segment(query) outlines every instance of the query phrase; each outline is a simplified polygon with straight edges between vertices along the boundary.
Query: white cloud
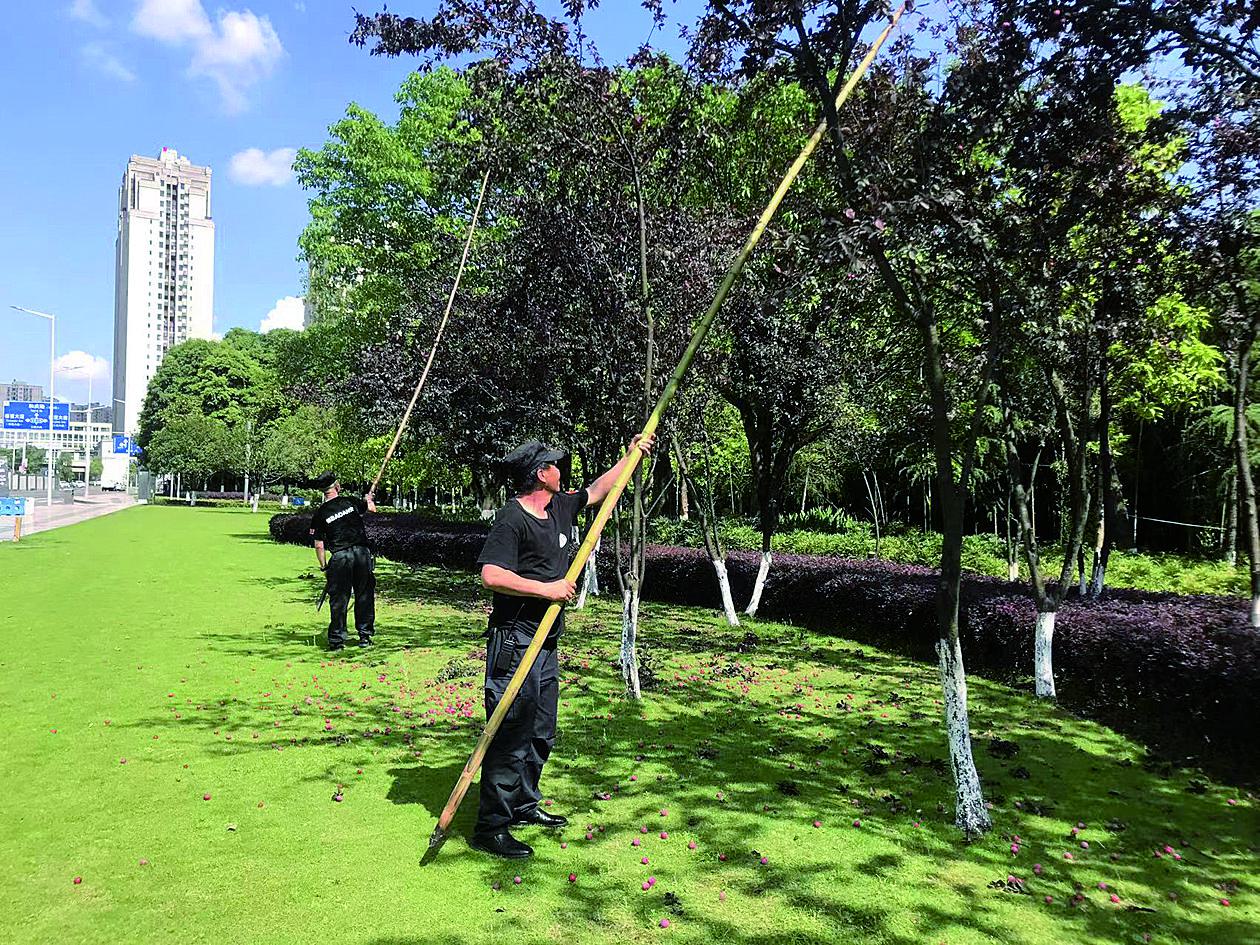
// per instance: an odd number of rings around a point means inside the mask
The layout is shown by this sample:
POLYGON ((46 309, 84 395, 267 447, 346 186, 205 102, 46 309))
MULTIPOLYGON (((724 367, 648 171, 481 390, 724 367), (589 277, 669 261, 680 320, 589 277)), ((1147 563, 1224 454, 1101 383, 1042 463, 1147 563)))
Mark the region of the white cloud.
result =
POLYGON ((304 326, 304 299, 300 297, 289 296, 277 300, 274 306, 263 319, 259 328, 260 333, 267 333, 273 330, 282 329, 302 330, 304 326))
POLYGON ((200 0, 140 0, 131 25, 134 32, 173 46, 191 46, 192 58, 187 71, 190 76, 210 79, 217 87, 224 107, 228 112, 239 112, 247 106, 249 89, 269 74, 284 53, 284 48, 268 17, 258 16, 251 11, 218 11, 216 23, 212 23, 200 0))
POLYGON ((111 78, 130 83, 136 80, 136 74, 113 54, 101 43, 87 43, 82 50, 83 61, 92 69, 111 78))
POLYGON ((108 25, 108 20, 99 10, 96 6, 94 0, 73 0, 68 10, 69 15, 73 18, 102 29, 108 25))
POLYGON ((297 152, 295 148, 278 148, 266 153, 258 148, 249 148, 232 155, 229 165, 229 176, 235 182, 249 186, 283 186, 293 178, 292 166, 297 152))
POLYGON ((110 376, 110 363, 104 359, 80 350, 74 350, 62 355, 55 360, 54 365, 57 374, 77 378, 84 381, 90 379, 94 381, 104 380, 110 376))
POLYGON ((141 0, 132 21, 133 32, 172 44, 178 44, 188 40, 198 40, 211 35, 213 31, 209 18, 199 0, 141 0))

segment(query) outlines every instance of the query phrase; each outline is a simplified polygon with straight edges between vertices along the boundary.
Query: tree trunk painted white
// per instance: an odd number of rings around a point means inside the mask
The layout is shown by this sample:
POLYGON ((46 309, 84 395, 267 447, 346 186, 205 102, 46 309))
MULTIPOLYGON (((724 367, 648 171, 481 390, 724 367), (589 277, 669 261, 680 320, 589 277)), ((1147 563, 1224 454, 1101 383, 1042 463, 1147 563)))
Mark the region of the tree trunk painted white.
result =
POLYGON ((1105 586, 1105 573, 1106 569, 1103 563, 1101 552, 1095 555, 1089 587, 1089 597, 1092 599, 1099 599, 1105 586))
POLYGON ((1038 612, 1036 619, 1034 637, 1035 650, 1034 657, 1034 666, 1036 695, 1040 698, 1057 699, 1053 672, 1052 643, 1056 618, 1056 612, 1038 612))
POLYGON ((251 508, 253 513, 256 513, 258 511, 259 493, 253 493, 251 500, 251 508))
POLYGON ((961 647, 957 641, 938 640, 937 649, 945 712, 945 724, 956 791, 956 824, 968 839, 976 838, 991 828, 992 824, 984 800, 981 786, 972 753, 967 705, 967 689, 961 647))
POLYGON ((1020 579, 1020 573, 1018 561, 1008 561, 1008 581, 1015 582, 1020 579))
POLYGON ((597 560, 602 544, 602 539, 598 539, 593 549, 587 565, 589 572, 589 593, 594 596, 601 596, 601 589, 598 572, 597 560))
POLYGON ((641 698, 641 691, 638 667, 636 643, 639 608, 639 595, 628 587, 623 596, 622 634, 620 662, 627 693, 630 697, 637 700, 641 698))
POLYGON ((1260 595, 1253 595, 1251 603, 1250 614, 1250 625, 1254 628, 1260 627, 1260 595))
MULTIPOLYGON (((572 609, 583 609, 590 586, 595 557, 593 552, 585 564, 580 581, 580 588, 578 597, 572 609)), ((575 525, 570 538, 575 542, 580 541, 579 529, 575 525)))
POLYGON ((749 616, 755 616, 760 604, 762 595, 773 555, 769 552, 763 552, 750 601, 745 610, 745 614, 749 616))
POLYGON ((739 626, 739 619, 733 601, 726 562, 722 560, 713 559, 712 563, 716 573, 721 597, 722 607, 729 626, 739 626))

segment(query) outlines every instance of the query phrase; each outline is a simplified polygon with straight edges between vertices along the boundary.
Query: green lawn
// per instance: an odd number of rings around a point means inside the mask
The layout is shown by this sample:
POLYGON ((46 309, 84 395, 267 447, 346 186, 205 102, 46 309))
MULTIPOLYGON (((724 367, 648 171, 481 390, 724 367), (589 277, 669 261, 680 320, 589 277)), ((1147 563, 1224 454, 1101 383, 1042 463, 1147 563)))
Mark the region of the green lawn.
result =
MULTIPOLYGON (((1235 788, 1143 766, 1140 746, 991 682, 971 680, 972 726, 997 829, 985 841, 966 847, 951 827, 933 668, 780 625, 755 623, 760 644, 745 654, 735 648, 742 635, 698 611, 650 606, 644 623, 660 685, 638 706, 621 699, 614 665, 618 617, 604 604, 573 615, 565 642, 560 738, 543 787, 574 823, 563 837, 522 830, 539 852, 527 865, 510 866, 474 853, 457 834, 430 866, 417 864, 434 822, 481 727, 480 680, 474 673, 486 605, 468 575, 380 565, 379 645, 367 659, 326 659, 311 551, 269 542, 265 516, 229 510, 142 507, 0 547, 6 593, 0 606, 0 712, 6 720, 0 855, 11 878, 0 906, 0 928, 17 943, 363 943, 565 942, 1040 943, 1240 943, 1260 940, 1257 800, 1235 788)), ((457 833, 470 829, 475 787, 456 820, 457 833)))

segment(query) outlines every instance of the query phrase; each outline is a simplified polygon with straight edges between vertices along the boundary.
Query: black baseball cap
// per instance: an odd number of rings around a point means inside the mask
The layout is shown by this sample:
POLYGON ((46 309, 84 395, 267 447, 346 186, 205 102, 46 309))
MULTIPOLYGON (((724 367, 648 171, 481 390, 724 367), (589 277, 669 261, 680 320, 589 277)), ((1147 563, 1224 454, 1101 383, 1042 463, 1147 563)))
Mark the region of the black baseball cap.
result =
POLYGON ((559 463, 569 455, 563 451, 548 447, 536 440, 531 440, 522 444, 510 452, 500 461, 500 465, 513 484, 519 487, 528 485, 533 472, 545 465, 559 463))
POLYGON ((322 473, 311 481, 314 487, 326 492, 330 488, 338 481, 338 476, 331 470, 322 473))

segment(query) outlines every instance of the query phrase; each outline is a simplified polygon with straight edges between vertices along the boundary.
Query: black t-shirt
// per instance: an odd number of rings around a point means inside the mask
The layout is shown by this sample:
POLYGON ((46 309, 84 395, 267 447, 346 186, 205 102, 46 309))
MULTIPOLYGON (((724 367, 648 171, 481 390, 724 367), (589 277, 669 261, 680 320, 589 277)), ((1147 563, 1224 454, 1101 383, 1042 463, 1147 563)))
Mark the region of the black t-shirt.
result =
POLYGON ((334 552, 358 545, 369 546, 363 518, 367 510, 365 501, 354 496, 339 495, 319 506, 313 514, 310 533, 315 540, 323 541, 328 552, 334 552))
MULTIPOLYGON (((571 535, 579 513, 588 504, 588 492, 584 489, 575 492, 554 494, 546 509, 547 519, 540 519, 524 509, 516 499, 511 499, 497 514, 478 559, 478 565, 495 564, 527 579, 548 582, 563 578, 578 548, 571 535)), ((490 627, 511 623, 528 632, 537 627, 549 605, 548 601, 538 598, 516 596, 495 592, 490 627)), ((563 625, 563 611, 547 638, 552 640, 559 635, 563 625)))

